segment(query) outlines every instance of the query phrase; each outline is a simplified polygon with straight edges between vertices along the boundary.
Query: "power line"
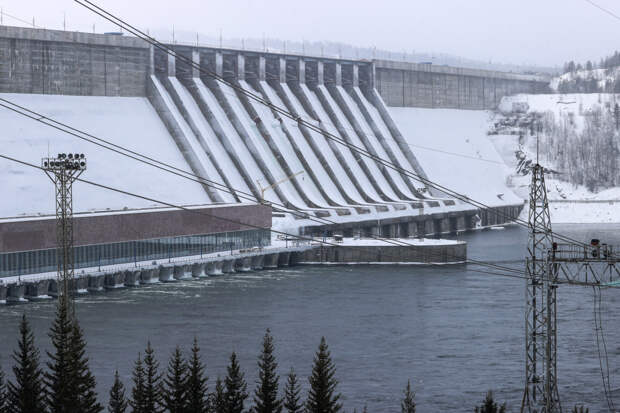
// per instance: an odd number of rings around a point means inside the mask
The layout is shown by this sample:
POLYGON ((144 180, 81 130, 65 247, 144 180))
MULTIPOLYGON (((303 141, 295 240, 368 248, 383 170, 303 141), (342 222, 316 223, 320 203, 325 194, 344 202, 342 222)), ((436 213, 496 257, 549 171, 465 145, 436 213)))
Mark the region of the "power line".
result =
MULTIPOLYGON (((221 76, 202 67, 183 55, 178 55, 170 48, 121 19, 110 13, 88 0, 73 0, 94 13, 115 24, 124 28, 131 33, 169 55, 185 62, 190 66, 235 90, 247 97, 270 108, 275 112, 299 123, 310 129, 322 134, 328 138, 337 142, 364 156, 371 158, 381 165, 396 171, 455 198, 479 208, 493 210, 489 205, 472 199, 424 177, 402 168, 369 152, 365 149, 352 144, 341 138, 330 133, 297 115, 272 103, 265 98, 236 84, 225 79, 221 76)), ((522 226, 527 227, 528 223, 524 220, 512 217, 502 211, 492 211, 497 215, 510 219, 522 226)), ((585 243, 557 233, 556 238, 581 246, 590 247, 585 243)))
POLYGON ((604 7, 590 0, 583 0, 586 2, 602 11, 607 14, 613 17, 618 20, 620 20, 620 16, 619 15, 604 7))
MULTIPOLYGON (((245 222, 203 212, 150 197, 123 190, 99 183, 87 180, 79 177, 77 181, 82 182, 97 187, 157 203, 173 208, 178 209, 197 214, 257 229, 266 229, 266 228, 245 222)), ((319 242, 326 245, 338 247, 342 247, 342 244, 322 240, 318 240, 309 237, 291 234, 286 232, 273 229, 268 230, 273 233, 293 237, 300 240, 319 242)), ((482 261, 466 259, 465 263, 469 263, 497 269, 511 273, 521 274, 523 272, 516 269, 482 261)), ((42 170, 40 166, 5 155, 0 154, 0 157, 8 160, 14 162, 37 169, 42 170)), ((416 246, 412 244, 399 245, 402 246, 416 246)), ((441 254, 433 253, 431 255, 439 256, 441 254)), ((430 262, 429 265, 437 265, 430 262)), ((522 275, 517 276, 522 277, 522 275)))
MULTIPOLYGON (((48 126, 104 148, 119 154, 162 170, 204 185, 211 186, 219 190, 233 194, 237 192, 244 196, 240 197, 252 202, 256 201, 252 195, 245 192, 233 189, 228 189, 225 185, 207 179, 162 162, 108 141, 97 137, 36 112, 0 97, 0 100, 21 109, 17 110, 13 107, 0 103, 0 106, 48 126), (180 172, 177 172, 164 168, 156 164, 160 164, 180 172), (113 147, 111 148, 93 140, 102 142, 113 147), (93 139, 86 138, 80 135, 85 135, 93 139), (120 149, 129 153, 123 152, 114 148, 120 149), (28 113, 21 112, 20 110, 27 111, 28 113), (147 159, 147 161, 139 157, 147 159)), ((283 208, 283 212, 288 212, 303 218, 305 218, 323 225, 332 224, 338 224, 337 222, 320 217, 314 217, 308 214, 294 211, 282 204, 272 203, 283 208)), ((400 240, 370 235, 371 238, 384 241, 396 245, 412 245, 400 240)))
MULTIPOLYGON (((138 194, 91 181, 78 177, 77 181, 93 186, 149 201, 164 205, 171 208, 183 210, 188 212, 245 226, 257 229, 268 229, 256 225, 204 212, 150 197, 138 194)), ((506 267, 488 262, 471 259, 467 259, 462 264, 468 264, 484 266, 497 269, 504 272, 499 272, 471 269, 469 271, 477 272, 513 278, 526 279, 522 270, 506 267)), ((292 237, 301 240, 315 242, 325 245, 337 247, 343 247, 343 245, 338 243, 323 240, 319 240, 309 237, 292 234, 270 228, 268 230, 273 233, 292 237)), ((585 287, 594 286, 607 289, 620 288, 620 285, 601 284, 593 282, 584 282, 568 280, 558 280, 557 283, 562 284, 585 287)), ((0 154, 0 158, 4 159, 37 169, 44 170, 40 166, 5 155, 0 154)), ((445 265, 434 263, 424 263, 427 265, 445 268, 445 265)), ((431 256, 438 256, 440 255, 432 252, 431 256)), ((457 257, 453 253, 451 257, 457 257)), ((410 246, 416 246, 412 244, 407 244, 410 246)), ((387 254, 384 256, 392 256, 387 254)))

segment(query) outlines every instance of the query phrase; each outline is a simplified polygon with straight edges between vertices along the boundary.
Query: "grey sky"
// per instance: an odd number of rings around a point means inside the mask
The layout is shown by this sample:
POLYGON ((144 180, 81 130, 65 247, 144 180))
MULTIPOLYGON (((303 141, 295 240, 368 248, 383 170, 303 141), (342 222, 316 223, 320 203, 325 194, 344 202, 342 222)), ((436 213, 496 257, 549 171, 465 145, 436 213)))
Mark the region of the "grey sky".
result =
MULTIPOLYGON (((361 0, 201 0, 95 0, 102 7, 121 16, 139 27, 171 35, 173 24, 178 32, 196 32, 217 37, 222 30, 224 38, 252 37, 259 38, 263 36, 299 41, 339 41, 358 46, 374 46, 395 51, 447 53, 480 60, 520 64, 559 65, 568 59, 584 60, 591 59, 597 60, 620 46, 617 41, 620 33, 620 22, 582 0, 377 0, 373 1, 361 0)), ((63 13, 67 13, 67 29, 91 31, 94 23, 98 32, 113 29, 100 18, 70 0, 0 0, 4 12, 31 21, 33 16, 36 24, 50 28, 62 28, 63 13)), ((620 0, 593 0, 598 4, 620 15, 620 0)), ((23 25, 5 16, 4 24, 23 25)))

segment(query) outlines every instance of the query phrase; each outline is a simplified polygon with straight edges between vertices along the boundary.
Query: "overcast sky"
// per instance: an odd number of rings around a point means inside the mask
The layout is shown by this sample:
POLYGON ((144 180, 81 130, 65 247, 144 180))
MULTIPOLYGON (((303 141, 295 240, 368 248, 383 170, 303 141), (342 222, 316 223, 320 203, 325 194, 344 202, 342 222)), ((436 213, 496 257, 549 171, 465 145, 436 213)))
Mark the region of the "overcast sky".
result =
MULTIPOLYGON (((620 47, 620 21, 589 4, 586 0, 337 0, 167 0, 93 0, 98 4, 139 27, 171 34, 173 25, 177 31, 196 32, 217 37, 221 30, 224 38, 262 38, 263 34, 268 37, 299 41, 337 41, 359 46, 374 46, 395 51, 446 53, 479 60, 519 64, 560 65, 569 58, 583 61, 590 59, 597 60, 620 47)), ((35 25, 61 29, 66 14, 67 29, 91 31, 94 23, 97 32, 112 30, 102 18, 94 15, 71 0, 0 0, 0 5, 5 13, 30 21, 35 17, 35 25)), ((620 0, 592 0, 601 6, 620 16, 620 0)), ((3 24, 23 25, 5 15, 3 24)))

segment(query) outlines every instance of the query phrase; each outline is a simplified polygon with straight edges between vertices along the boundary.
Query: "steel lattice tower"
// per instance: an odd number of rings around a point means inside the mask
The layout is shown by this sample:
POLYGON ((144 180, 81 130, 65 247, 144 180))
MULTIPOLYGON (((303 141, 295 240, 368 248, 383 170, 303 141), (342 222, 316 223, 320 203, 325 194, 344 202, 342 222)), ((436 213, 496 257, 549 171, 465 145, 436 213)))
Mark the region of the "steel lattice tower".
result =
POLYGON ((557 286, 555 277, 551 277, 550 264, 548 252, 553 244, 550 216, 543 168, 537 162, 532 169, 529 205, 529 222, 528 257, 526 261, 526 303, 525 322, 526 344, 526 380, 521 412, 536 413, 543 413, 561 412, 557 382, 557 336, 556 295, 557 286))
POLYGON ((72 290, 76 288, 74 281, 73 220, 72 184, 86 168, 86 160, 83 154, 60 154, 55 158, 42 158, 42 168, 55 186, 57 254, 58 291, 60 304, 67 306, 68 314, 73 314, 72 290))

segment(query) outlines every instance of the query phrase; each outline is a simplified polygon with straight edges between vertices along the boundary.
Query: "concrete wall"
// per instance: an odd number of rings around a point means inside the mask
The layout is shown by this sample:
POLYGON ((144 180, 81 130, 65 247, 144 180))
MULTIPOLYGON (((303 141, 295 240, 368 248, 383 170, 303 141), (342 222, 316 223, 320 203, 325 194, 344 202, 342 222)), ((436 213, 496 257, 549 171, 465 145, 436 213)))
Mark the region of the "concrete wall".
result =
MULTIPOLYGON (((155 59, 162 58, 161 62, 153 61, 148 44, 136 38, 122 36, 0 26, 0 92, 101 96, 147 96, 147 76, 152 65, 165 67, 168 59, 156 54, 155 59)), ((342 80, 343 86, 350 86, 352 77, 345 72, 354 63, 359 66, 359 83, 361 87, 376 87, 384 100, 390 106, 477 109, 490 109, 496 107, 503 96, 519 93, 539 93, 545 91, 549 80, 541 77, 490 71, 389 61, 361 62, 308 56, 309 61, 339 62, 343 67, 342 80)), ((300 56, 223 49, 224 54, 242 54, 249 57, 260 55, 268 59, 281 57, 298 60, 300 56)), ((217 49, 200 47, 201 53, 213 52, 217 49)), ((180 64, 178 70, 186 69, 180 64)))
POLYGON ((465 242, 445 245, 405 246, 321 246, 312 250, 308 250, 294 253, 293 261, 300 264, 331 263, 329 264, 343 263, 451 263, 462 262, 467 259, 467 246, 465 242))
POLYGON ((374 84, 387 105, 391 106, 435 108, 480 109, 494 109, 499 103, 502 97, 519 93, 543 93, 548 89, 549 79, 544 77, 482 70, 389 61, 376 61, 374 65, 375 75, 374 84))
POLYGON ((120 36, 0 26, 0 92, 49 94, 97 96, 146 96, 146 78, 149 60, 149 50, 146 43, 138 39, 120 36))
MULTIPOLYGON (((158 238, 162 237, 205 234, 256 229, 250 226, 238 224, 239 221, 262 228, 271 228, 271 208, 263 205, 237 205, 207 208, 198 208, 191 212, 183 210, 172 210, 152 212, 126 213, 81 216, 74 218, 74 228, 75 246, 158 238)), ((0 252, 4 253, 31 250, 56 248, 56 223, 54 217, 45 219, 15 220, 0 223, 0 252)))

